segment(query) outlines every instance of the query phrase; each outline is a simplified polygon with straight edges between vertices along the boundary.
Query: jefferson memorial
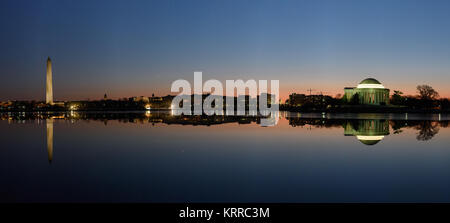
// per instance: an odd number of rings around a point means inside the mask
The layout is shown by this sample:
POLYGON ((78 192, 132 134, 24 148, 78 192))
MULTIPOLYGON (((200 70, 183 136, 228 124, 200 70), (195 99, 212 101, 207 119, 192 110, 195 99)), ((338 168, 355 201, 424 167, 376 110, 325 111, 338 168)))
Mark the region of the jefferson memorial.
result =
POLYGON ((367 78, 361 82, 356 88, 353 87, 344 89, 345 94, 344 95, 344 99, 348 102, 356 101, 363 105, 389 105, 389 94, 390 90, 385 88, 379 81, 373 78, 367 78))

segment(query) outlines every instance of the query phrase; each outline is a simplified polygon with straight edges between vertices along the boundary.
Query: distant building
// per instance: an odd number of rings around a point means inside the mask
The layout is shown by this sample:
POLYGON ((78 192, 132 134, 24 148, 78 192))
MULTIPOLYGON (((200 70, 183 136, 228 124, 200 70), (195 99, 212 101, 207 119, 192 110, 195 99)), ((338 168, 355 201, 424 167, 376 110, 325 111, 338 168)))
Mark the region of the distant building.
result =
POLYGON ((389 94, 390 90, 385 88, 379 81, 373 78, 367 78, 361 82, 356 88, 345 88, 344 100, 348 102, 354 102, 358 104, 365 105, 385 105, 389 104, 389 94))
POLYGON ((293 94, 289 95, 289 105, 292 106, 299 106, 303 105, 306 101, 306 95, 304 94, 291 93, 293 94))
POLYGON ((150 99, 149 101, 149 97, 141 96, 137 96, 139 97, 133 97, 133 101, 136 102, 138 102, 149 103, 150 99))
POLYGON ((169 95, 161 97, 157 96, 154 96, 154 94, 152 94, 152 97, 148 98, 150 104, 152 109, 154 108, 161 109, 167 109, 171 108, 172 102, 172 101, 175 96, 169 95))
MULTIPOLYGON (((271 105, 272 103, 272 95, 275 99, 275 95, 274 95, 267 93, 261 93, 261 94, 257 96, 257 100, 258 106, 259 108, 259 103, 261 103, 260 99, 264 94, 266 98, 266 103, 267 105, 271 105)), ((274 105, 275 104, 278 102, 274 101, 274 105)))
POLYGON ((328 103, 331 101, 332 97, 327 95, 321 95, 323 94, 317 95, 309 95, 293 93, 294 94, 289 95, 289 99, 288 101, 290 106, 302 106, 306 104, 323 105, 328 103))
POLYGON ((158 102, 163 101, 163 98, 161 97, 155 97, 153 94, 152 96, 149 100, 152 102, 158 102))

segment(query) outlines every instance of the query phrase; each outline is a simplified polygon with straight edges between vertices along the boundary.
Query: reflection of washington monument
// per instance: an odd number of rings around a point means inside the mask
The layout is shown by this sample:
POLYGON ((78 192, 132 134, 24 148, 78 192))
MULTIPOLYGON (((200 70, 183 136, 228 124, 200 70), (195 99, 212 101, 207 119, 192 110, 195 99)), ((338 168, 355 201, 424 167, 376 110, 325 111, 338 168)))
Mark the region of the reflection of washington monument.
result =
POLYGON ((359 141, 366 145, 374 145, 381 141, 385 136, 390 134, 389 131, 389 124, 388 120, 380 120, 373 119, 369 120, 357 120, 347 121, 344 125, 345 132, 343 133, 347 136, 356 136, 359 141))
POLYGON ((46 120, 46 127, 47 143, 47 147, 48 157, 49 163, 51 163, 53 158, 53 128, 54 122, 53 118, 50 118, 46 120))

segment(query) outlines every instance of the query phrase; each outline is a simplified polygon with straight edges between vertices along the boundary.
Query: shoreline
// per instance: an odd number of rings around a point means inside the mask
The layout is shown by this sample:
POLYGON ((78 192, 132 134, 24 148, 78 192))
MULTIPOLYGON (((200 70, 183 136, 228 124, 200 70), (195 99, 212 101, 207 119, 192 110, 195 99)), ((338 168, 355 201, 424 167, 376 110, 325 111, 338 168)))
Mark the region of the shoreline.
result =
MULTIPOLYGON (((407 109, 385 109, 367 108, 363 109, 347 108, 341 108, 337 109, 312 110, 306 109, 281 109, 278 111, 283 112, 310 113, 323 114, 321 113, 332 114, 342 114, 347 113, 351 114, 376 113, 382 113, 389 114, 387 113, 398 114, 410 113, 413 114, 450 114, 450 110, 441 110, 433 109, 429 110, 407 109)), ((0 113, 57 113, 78 112, 82 112, 84 113, 88 112, 103 113, 137 113, 150 111, 151 112, 169 112, 173 109, 153 109, 149 110, 145 109, 106 109, 100 110, 96 109, 88 110, 77 110, 64 109, 60 110, 0 110, 0 113)))

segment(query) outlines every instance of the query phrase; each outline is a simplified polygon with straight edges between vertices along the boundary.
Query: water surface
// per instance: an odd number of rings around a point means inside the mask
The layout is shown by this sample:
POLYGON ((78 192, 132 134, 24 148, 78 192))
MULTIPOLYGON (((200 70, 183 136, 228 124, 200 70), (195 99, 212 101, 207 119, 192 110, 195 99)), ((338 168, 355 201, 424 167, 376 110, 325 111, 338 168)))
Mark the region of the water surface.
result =
POLYGON ((379 114, 316 114, 282 113, 277 125, 270 127, 261 127, 259 117, 176 117, 166 112, 122 113, 72 113, 55 114, 4 113, 0 115, 1 148, 0 153, 0 202, 450 202, 450 130, 448 126, 449 115, 379 114))

